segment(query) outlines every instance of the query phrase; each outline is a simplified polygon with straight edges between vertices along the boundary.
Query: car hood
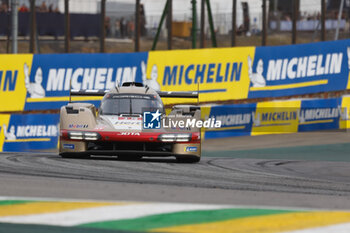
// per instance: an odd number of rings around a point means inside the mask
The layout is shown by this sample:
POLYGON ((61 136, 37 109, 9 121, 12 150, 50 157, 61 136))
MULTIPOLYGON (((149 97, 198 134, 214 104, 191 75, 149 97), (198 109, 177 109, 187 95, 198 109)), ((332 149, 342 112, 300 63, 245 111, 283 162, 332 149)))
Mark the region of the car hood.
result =
POLYGON ((119 130, 124 131, 122 130, 140 131, 142 130, 143 118, 141 117, 129 117, 114 115, 101 115, 100 117, 101 123, 105 126, 114 130, 119 130))

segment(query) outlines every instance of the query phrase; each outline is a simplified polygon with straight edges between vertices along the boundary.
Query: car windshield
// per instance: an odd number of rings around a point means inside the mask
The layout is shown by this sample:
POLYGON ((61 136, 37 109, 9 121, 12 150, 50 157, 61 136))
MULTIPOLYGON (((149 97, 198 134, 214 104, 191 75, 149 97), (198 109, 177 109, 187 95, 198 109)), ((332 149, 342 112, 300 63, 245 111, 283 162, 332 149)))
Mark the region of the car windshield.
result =
POLYGON ((138 114, 142 115, 145 112, 151 111, 151 112, 159 110, 159 112, 163 113, 163 104, 161 100, 158 96, 154 95, 127 94, 109 94, 104 97, 101 104, 100 113, 102 115, 110 115, 133 114, 138 114))

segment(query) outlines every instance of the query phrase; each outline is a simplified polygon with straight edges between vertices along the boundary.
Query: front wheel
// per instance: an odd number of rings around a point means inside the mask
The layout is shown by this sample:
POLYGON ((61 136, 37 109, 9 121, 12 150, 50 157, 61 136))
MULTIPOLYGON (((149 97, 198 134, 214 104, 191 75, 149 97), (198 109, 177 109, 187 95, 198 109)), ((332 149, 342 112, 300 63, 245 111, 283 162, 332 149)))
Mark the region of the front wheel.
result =
POLYGON ((196 163, 200 161, 201 157, 195 156, 177 156, 176 159, 178 162, 183 163, 196 163))

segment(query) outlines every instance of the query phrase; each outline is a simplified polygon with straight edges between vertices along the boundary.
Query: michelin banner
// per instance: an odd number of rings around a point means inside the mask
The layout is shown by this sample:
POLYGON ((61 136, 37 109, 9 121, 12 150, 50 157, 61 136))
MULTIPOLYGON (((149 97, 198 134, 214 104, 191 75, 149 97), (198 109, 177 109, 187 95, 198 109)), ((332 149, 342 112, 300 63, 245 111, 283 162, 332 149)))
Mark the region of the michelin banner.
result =
MULTIPOLYGON (((248 104, 206 106, 201 107, 202 119, 214 118, 221 121, 221 127, 203 131, 202 138, 208 139, 217 138, 243 136, 305 132, 325 130, 345 130, 350 128, 350 96, 343 96, 342 98, 294 100, 261 102, 248 104)), ((47 150, 54 151, 57 149, 59 133, 59 114, 0 114, 0 151, 28 151, 47 150)))
POLYGON ((250 81, 248 74, 248 68, 247 58, 250 57, 254 58, 255 52, 255 47, 245 47, 243 48, 232 48, 214 49, 192 50, 164 51, 150 52, 147 65, 147 77, 151 78, 146 80, 151 84, 150 86, 156 89, 164 91, 194 91, 199 90, 200 94, 199 99, 200 102, 205 102, 238 99, 246 99, 248 96, 250 81))
POLYGON ((225 137, 246 136, 303 132, 326 130, 331 130, 346 129, 350 128, 350 97, 345 96, 341 98, 323 99, 289 100, 285 101, 276 101, 262 102, 251 104, 223 105, 208 107, 204 107, 205 110, 203 116, 205 118, 214 118, 221 121, 221 128, 208 130, 203 134, 206 139, 225 137))
MULTIPOLYGON (((126 53, 124 54, 84 54, 38 55, 34 55, 32 68, 30 73, 28 67, 24 64, 25 83, 27 90, 26 101, 24 110, 32 110, 57 109, 68 102, 69 90, 74 89, 108 90, 124 82, 137 81, 142 82, 142 72, 145 68, 147 60, 148 53, 126 53)), ((91 100, 95 105, 99 106, 99 100, 102 98, 80 98, 76 97, 72 100, 77 101, 91 100)))
POLYGON ((306 94, 311 93, 335 91, 349 89, 350 49, 350 40, 335 41, 295 45, 291 46, 261 47, 256 48, 254 60, 248 59, 250 84, 248 98, 255 98, 274 97, 306 94))
MULTIPOLYGON (((136 81, 141 83, 146 71, 146 65, 148 53, 105 54, 64 54, 42 55, 0 55, 0 111, 4 112, 58 109, 69 101, 69 89, 110 89, 124 82, 136 81)), ((73 97, 72 101, 86 101, 91 102, 98 106, 101 98, 93 97, 73 97)))
POLYGON ((0 147, 1 151, 26 151, 49 150, 56 149, 58 144, 59 128, 59 114, 22 114, 24 115, 16 114, 11 115, 7 114, 0 114, 0 147))
POLYGON ((208 102, 238 99, 256 98, 277 97, 343 90, 349 89, 350 45, 350 40, 335 41, 296 45, 234 48, 154 52, 149 52, 147 71, 147 75, 155 83, 154 87, 164 91, 189 91, 200 90, 200 102, 208 102))
MULTIPOLYGON (((253 98, 260 98, 299 95, 322 92, 337 91, 349 89, 350 45, 350 40, 335 41, 286 46, 246 47, 167 51, 157 51, 136 53, 114 54, 63 54, 41 55, 0 55, 0 112, 58 109, 68 102, 69 89, 110 89, 125 82, 135 81, 142 82, 155 90, 166 91, 200 91, 199 102, 211 102, 253 98)), ((72 101, 88 101, 98 105, 101 97, 74 97, 72 101)), ((167 104, 183 102, 198 102, 194 100, 168 99, 163 101, 167 104)))

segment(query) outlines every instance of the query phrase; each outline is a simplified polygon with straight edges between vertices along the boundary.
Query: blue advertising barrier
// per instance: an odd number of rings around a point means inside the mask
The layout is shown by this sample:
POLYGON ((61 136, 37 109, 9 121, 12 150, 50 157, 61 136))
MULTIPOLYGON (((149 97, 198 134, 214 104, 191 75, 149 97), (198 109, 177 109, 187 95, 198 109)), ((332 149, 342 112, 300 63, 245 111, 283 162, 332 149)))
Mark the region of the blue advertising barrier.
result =
MULTIPOLYGON (((34 55, 33 62, 29 78, 26 77, 27 96, 24 110, 34 110, 57 109, 68 102, 69 89, 110 89, 124 82, 133 81, 142 82, 143 70, 147 61, 148 52, 143 53, 107 54, 76 54, 34 55)), ((88 99, 98 107, 100 101, 91 101, 93 98, 88 99)), ((82 101, 84 98, 78 100, 82 101)))
POLYGON ((348 84, 350 63, 350 40, 341 40, 337 41, 305 44, 287 46, 274 46, 256 47, 255 57, 250 74, 251 83, 248 98, 256 98, 275 97, 334 91, 345 90, 348 84))
POLYGON ((0 145, 3 151, 22 151, 45 150, 53 149, 57 148, 58 143, 59 129, 59 114, 26 114, 24 115, 15 114, 11 115, 0 115, 1 128, 0 145))
MULTIPOLYGON (((200 89, 199 102, 206 102, 229 101, 239 99, 268 98, 345 90, 350 89, 349 77, 350 57, 350 40, 338 40, 340 41, 322 42, 298 45, 278 46, 230 48, 192 50, 160 51, 114 54, 78 54, 26 55, 0 55, 0 97, 16 99, 16 105, 9 105, 4 102, 0 102, 0 112, 58 109, 68 102, 69 89, 109 89, 124 82, 141 82, 158 91, 192 91, 200 89)), ((75 101, 89 101, 98 106, 100 98, 88 97, 72 99, 75 101)), ((190 100, 178 99, 166 99, 165 104, 185 103, 190 100)))
MULTIPOLYGON (((202 118, 214 118, 221 121, 221 128, 205 130, 204 135, 205 139, 242 136, 250 136, 277 133, 290 133, 314 131, 345 129, 350 128, 350 117, 349 113, 350 105, 350 96, 345 96, 341 98, 321 99, 291 100, 264 102, 249 104, 206 106, 202 107, 202 118)), ((59 114, 0 114, 0 151, 22 151, 45 150, 53 150, 57 149, 59 133, 59 114)))
POLYGON ((214 118, 217 120, 221 121, 221 128, 207 130, 205 134, 205 138, 208 139, 220 137, 245 136, 249 136, 251 132, 252 126, 255 119, 254 114, 256 110, 256 103, 252 104, 227 105, 222 105, 211 107, 209 118, 214 118))
POLYGON ((304 132, 326 130, 334 130, 350 128, 350 116, 349 112, 350 106, 350 97, 346 97, 339 98, 292 100, 281 101, 261 102, 254 104, 222 105, 209 107, 208 113, 205 117, 214 118, 221 121, 223 127, 216 129, 212 129, 206 130, 204 136, 206 139, 241 136, 258 135, 278 133, 289 133, 304 132), (264 118, 275 118, 274 121, 265 119, 264 125, 264 118), (264 127, 262 131, 255 130, 260 127, 264 127))
POLYGON ((333 98, 331 99, 309 100, 304 100, 301 102, 301 106, 300 110, 298 132, 303 132, 319 130, 323 130, 338 129, 340 120, 344 111, 341 106, 341 98, 333 98))

